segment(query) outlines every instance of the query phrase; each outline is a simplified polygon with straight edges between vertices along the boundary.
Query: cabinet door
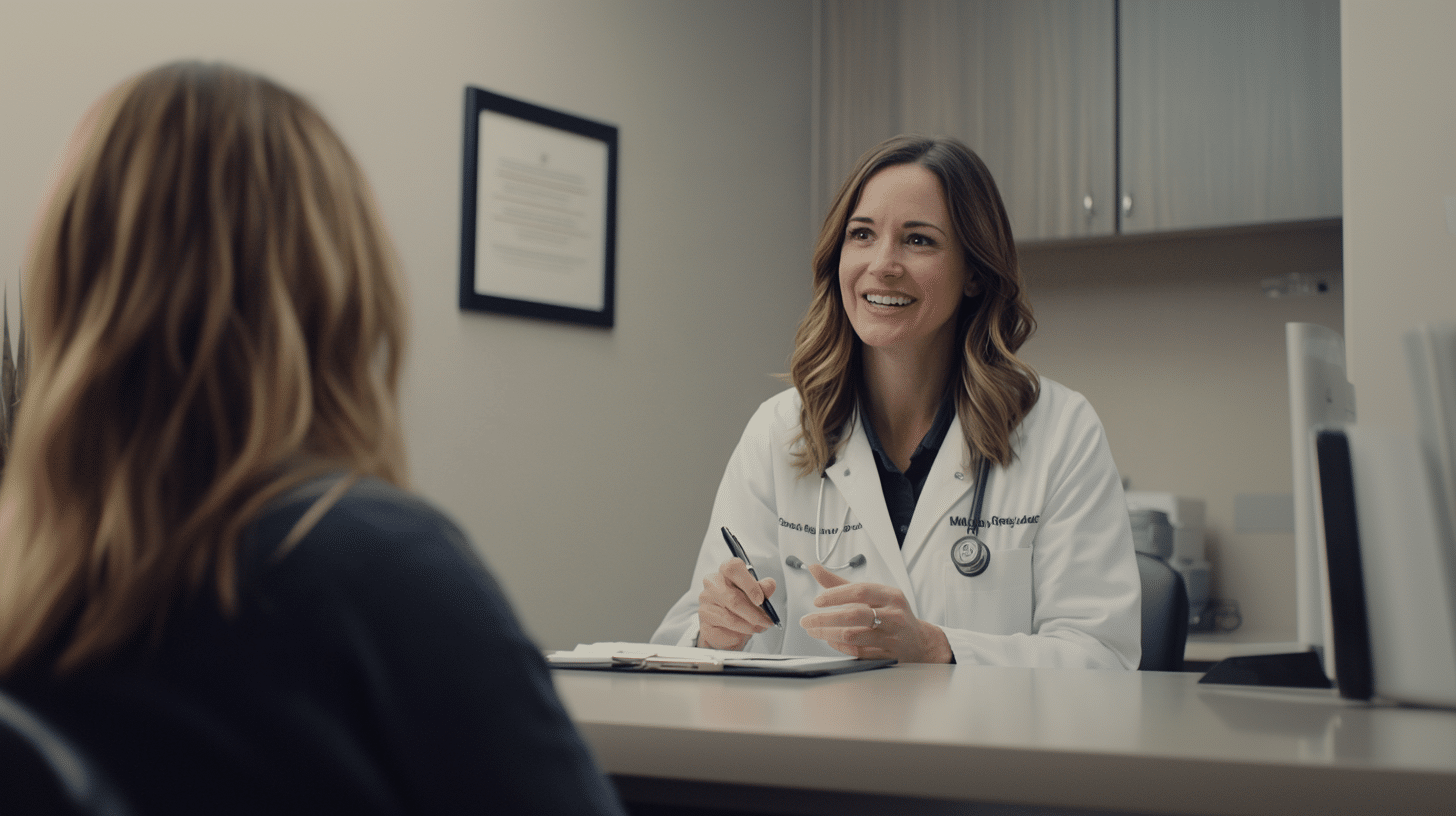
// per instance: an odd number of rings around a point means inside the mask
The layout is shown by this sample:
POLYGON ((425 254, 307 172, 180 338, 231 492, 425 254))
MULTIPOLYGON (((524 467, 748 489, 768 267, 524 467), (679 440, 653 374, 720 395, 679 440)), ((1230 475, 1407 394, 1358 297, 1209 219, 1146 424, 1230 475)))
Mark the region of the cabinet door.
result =
POLYGON ((1122 0, 1120 6, 1121 151, 1122 233, 1135 233, 1336 217, 1341 213, 1339 9, 1337 0, 1122 0))
POLYGON ((979 153, 996 179, 1018 241, 1112 234, 1116 221, 1115 194, 1113 0, 922 0, 906 3, 825 2, 820 7, 820 94, 818 108, 820 159, 816 164, 822 212, 859 154, 887 136, 902 132, 956 136, 979 153))
POLYGON ((823 0, 815 3, 814 77, 811 122, 811 204, 817 230, 837 191, 863 153, 885 139, 900 132, 899 44, 898 27, 900 8, 899 0, 823 0))

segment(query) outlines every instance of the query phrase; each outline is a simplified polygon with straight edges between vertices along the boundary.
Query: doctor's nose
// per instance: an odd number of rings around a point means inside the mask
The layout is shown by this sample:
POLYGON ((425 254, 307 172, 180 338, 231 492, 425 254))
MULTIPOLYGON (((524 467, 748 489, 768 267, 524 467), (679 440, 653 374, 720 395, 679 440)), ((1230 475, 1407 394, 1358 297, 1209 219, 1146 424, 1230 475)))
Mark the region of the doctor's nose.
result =
POLYGON ((904 267, 901 255, 901 248, 897 242, 883 241, 875 247, 867 270, 876 277, 883 278, 897 277, 904 274, 904 267))

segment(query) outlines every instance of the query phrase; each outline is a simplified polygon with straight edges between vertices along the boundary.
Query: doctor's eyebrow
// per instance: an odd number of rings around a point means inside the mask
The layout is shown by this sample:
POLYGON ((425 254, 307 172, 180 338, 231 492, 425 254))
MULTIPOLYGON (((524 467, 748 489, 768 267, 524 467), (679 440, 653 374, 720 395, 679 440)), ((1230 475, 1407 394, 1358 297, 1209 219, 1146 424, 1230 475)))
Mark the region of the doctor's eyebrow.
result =
MULTIPOLYGON (((912 220, 901 223, 901 229, 911 229, 927 227, 934 229, 948 235, 949 233, 942 227, 934 223, 930 222, 912 220)), ((872 225, 876 222, 868 216, 852 216, 847 220, 851 223, 859 222, 872 225)))

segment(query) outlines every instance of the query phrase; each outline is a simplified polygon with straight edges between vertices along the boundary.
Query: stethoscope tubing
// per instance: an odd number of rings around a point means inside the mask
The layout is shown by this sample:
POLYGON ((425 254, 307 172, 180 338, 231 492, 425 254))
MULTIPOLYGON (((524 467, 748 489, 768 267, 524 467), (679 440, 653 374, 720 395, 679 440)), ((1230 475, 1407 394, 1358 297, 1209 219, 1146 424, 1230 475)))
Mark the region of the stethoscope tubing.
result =
POLYGON ((815 542, 816 558, 821 565, 832 571, 837 571, 862 566, 867 560, 864 555, 858 555, 843 564, 837 566, 826 563, 827 559, 832 555, 838 544, 849 518, 849 508, 846 507, 844 518, 836 530, 835 534, 828 552, 820 554, 820 542, 822 526, 822 506, 827 472, 822 472, 818 495, 815 524, 815 542))
POLYGON ((983 457, 980 463, 977 478, 977 484, 971 513, 972 525, 971 534, 975 535, 979 529, 981 515, 990 468, 990 461, 983 457))
MULTIPOLYGON (((977 534, 990 470, 990 460, 983 457, 980 461, 972 507, 970 528, 967 535, 957 540, 952 546, 951 555, 956 567, 963 575, 974 576, 983 573, 989 564, 990 550, 977 534), (965 557, 959 557, 963 551, 967 551, 965 557), (967 543, 975 545, 967 549, 967 543)), ((849 518, 850 510, 847 505, 843 520, 836 530, 827 552, 821 552, 822 509, 827 470, 821 473, 815 520, 815 555, 820 565, 834 572, 862 566, 867 562, 866 555, 858 554, 843 564, 833 565, 826 563, 837 547, 849 518)), ((789 568, 804 569, 802 561, 795 556, 788 556, 784 561, 789 568)))

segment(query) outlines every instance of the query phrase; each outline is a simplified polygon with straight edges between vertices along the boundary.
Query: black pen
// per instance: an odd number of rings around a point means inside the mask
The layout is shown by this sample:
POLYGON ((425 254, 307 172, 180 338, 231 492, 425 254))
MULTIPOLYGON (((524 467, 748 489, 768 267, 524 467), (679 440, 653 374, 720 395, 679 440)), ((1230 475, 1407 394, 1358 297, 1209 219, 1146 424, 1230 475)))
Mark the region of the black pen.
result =
MULTIPOLYGON (((751 576, 757 581, 758 577, 746 552, 733 534, 725 527, 721 528, 722 535, 732 555, 744 562, 751 576)), ((766 595, 761 607, 771 620, 775 626, 782 628, 782 623, 768 597, 766 595)))

